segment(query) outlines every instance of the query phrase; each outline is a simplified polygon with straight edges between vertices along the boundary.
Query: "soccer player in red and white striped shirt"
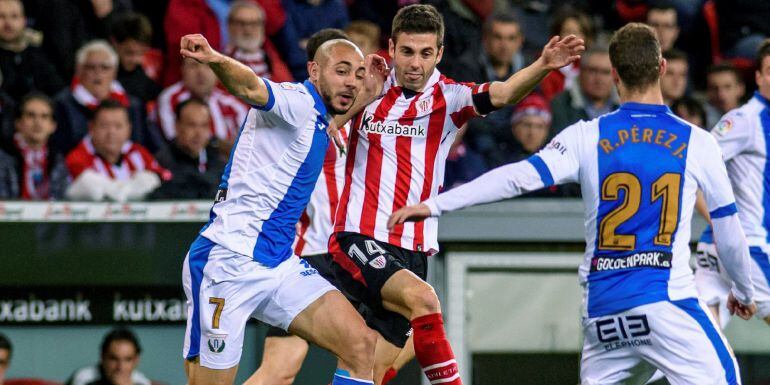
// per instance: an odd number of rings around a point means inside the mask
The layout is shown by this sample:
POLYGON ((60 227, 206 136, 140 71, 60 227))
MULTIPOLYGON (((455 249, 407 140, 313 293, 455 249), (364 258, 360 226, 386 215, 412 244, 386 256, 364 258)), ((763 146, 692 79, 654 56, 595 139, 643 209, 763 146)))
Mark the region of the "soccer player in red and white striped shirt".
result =
MULTIPOLYGON (((438 194, 443 180, 445 160, 457 130, 470 118, 488 113, 500 107, 517 102, 533 89, 549 72, 576 61, 584 49, 583 41, 573 36, 551 39, 544 49, 540 58, 505 81, 481 84, 458 83, 443 76, 435 67, 442 58, 443 20, 435 8, 429 5, 411 5, 400 10, 394 19, 389 50, 395 67, 385 87, 384 94, 355 116, 352 123, 344 186, 329 247, 334 259, 335 285, 367 305, 377 317, 367 321, 388 343, 378 347, 378 351, 387 348, 395 359, 412 329, 415 354, 428 379, 434 384, 459 385, 461 381, 454 355, 445 334, 438 298, 430 285, 425 282, 427 257, 438 250, 436 220, 400 225, 388 231, 387 222, 392 212, 403 206, 420 202, 438 194)), ((391 371, 383 381, 393 376, 391 371)), ((375 372, 375 380, 382 381, 375 372)))

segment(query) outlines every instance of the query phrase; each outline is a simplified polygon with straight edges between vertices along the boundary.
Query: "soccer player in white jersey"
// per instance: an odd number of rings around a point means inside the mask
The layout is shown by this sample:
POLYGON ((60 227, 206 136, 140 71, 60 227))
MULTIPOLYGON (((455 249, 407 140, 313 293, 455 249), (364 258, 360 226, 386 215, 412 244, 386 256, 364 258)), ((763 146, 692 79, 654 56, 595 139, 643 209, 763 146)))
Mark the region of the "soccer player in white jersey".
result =
POLYGON ((334 115, 344 114, 353 105, 367 73, 362 55, 356 45, 344 40, 333 40, 320 47, 314 61, 309 65, 310 78, 303 83, 275 83, 258 77, 247 67, 213 50, 202 35, 187 35, 181 39, 181 55, 209 65, 229 91, 252 105, 231 153, 209 221, 192 245, 184 263, 183 284, 190 306, 184 348, 185 368, 191 385, 233 383, 241 353, 246 320, 251 317, 284 329, 333 352, 339 359, 332 385, 371 384, 375 336, 349 302, 311 267, 294 255, 292 248, 296 224, 309 199, 322 167, 329 141, 327 130, 334 115))
POLYGON ((719 146, 709 133, 674 116, 663 101, 659 80, 666 66, 653 30, 645 25, 631 22, 612 36, 609 49, 613 75, 623 104, 618 110, 588 122, 582 121, 567 127, 544 149, 527 160, 497 168, 466 184, 418 204, 398 210, 389 220, 389 226, 430 217, 472 205, 500 200, 556 184, 579 181, 585 206, 586 253, 579 271, 580 280, 585 289, 583 313, 584 344, 581 365, 582 385, 630 383, 644 383, 658 367, 673 384, 740 384, 739 370, 728 344, 703 303, 699 302, 689 261, 690 222, 698 188, 703 191, 712 219, 716 244, 724 266, 734 283, 726 306, 746 320, 756 312, 750 268, 748 245, 739 221, 734 198, 719 146))
MULTIPOLYGON (((394 19, 389 49, 394 65, 384 93, 353 119, 344 186, 329 247, 334 260, 335 285, 351 297, 365 304, 374 317, 366 317, 367 324, 384 337, 377 344, 378 354, 395 358, 400 354, 412 330, 413 345, 416 357, 428 378, 435 384, 457 385, 461 382, 453 352, 445 334, 439 301, 433 289, 426 281, 427 255, 437 251, 436 221, 386 229, 387 220, 392 211, 406 204, 417 203, 437 194, 443 181, 446 157, 457 131, 468 119, 518 101, 534 88, 550 71, 574 62, 584 49, 583 41, 573 36, 562 39, 555 37, 547 44, 537 61, 504 81, 478 85, 458 83, 444 77, 435 67, 442 57, 444 27, 442 18, 433 6, 416 4, 401 8, 394 19)), ((386 382, 385 375, 375 365, 375 380, 386 382)), ((392 370, 381 368, 392 376, 392 370)))
MULTIPOLYGON (((770 160, 770 142, 767 138, 770 133, 770 40, 766 40, 760 47, 757 54, 755 78, 758 89, 752 98, 744 105, 727 113, 711 131, 721 148, 736 199, 740 219, 750 247, 751 260, 753 264, 752 277, 756 293, 755 300, 758 308, 756 316, 770 324, 770 229, 770 160)), ((698 254, 695 277, 700 296, 717 316, 724 329, 729 319, 725 314, 725 303, 730 287, 729 279, 726 275, 713 241, 713 233, 710 227, 703 233, 698 246, 698 254)))

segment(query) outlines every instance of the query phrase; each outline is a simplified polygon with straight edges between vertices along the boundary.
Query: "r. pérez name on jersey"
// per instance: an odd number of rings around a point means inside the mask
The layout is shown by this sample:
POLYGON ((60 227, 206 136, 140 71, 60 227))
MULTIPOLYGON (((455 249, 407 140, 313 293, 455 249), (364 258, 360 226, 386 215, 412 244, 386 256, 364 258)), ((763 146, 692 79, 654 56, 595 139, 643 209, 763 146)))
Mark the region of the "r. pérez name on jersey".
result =
POLYGON ((672 255, 670 252, 655 251, 643 251, 624 256, 595 256, 591 262, 591 272, 607 271, 646 267, 662 269, 671 269, 672 255))
POLYGON ((418 137, 426 137, 426 129, 421 125, 414 125, 400 124, 397 122, 391 122, 381 121, 373 122, 374 116, 370 114, 365 114, 362 120, 361 130, 368 134, 375 134, 395 136, 418 137))

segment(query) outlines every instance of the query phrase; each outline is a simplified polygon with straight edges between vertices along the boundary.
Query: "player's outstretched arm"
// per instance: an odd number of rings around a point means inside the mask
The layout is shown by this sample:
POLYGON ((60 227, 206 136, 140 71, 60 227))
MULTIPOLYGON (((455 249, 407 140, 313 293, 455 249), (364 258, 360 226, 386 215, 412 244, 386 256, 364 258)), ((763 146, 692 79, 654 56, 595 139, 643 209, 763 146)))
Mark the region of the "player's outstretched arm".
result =
POLYGON ((545 46, 540 57, 532 64, 512 75, 505 82, 494 82, 490 84, 489 91, 490 99, 493 106, 498 108, 518 102, 533 90, 547 75, 551 71, 573 63, 580 58, 580 54, 585 50, 584 41, 573 35, 569 35, 563 39, 555 35, 545 46))
POLYGON ((264 81, 245 65, 214 50, 202 34, 192 34, 181 37, 180 54, 184 57, 194 59, 209 66, 229 92, 251 105, 265 105, 268 101, 269 94, 264 81))

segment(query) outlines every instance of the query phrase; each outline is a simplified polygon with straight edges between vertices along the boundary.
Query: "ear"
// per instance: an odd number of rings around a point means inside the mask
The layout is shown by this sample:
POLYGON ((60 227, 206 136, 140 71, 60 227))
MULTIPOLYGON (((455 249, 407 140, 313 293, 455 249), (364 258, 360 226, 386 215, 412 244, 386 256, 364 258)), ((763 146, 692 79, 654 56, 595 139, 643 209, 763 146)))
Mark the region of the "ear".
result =
POLYGON ((659 67, 659 77, 661 77, 666 73, 667 67, 667 61, 665 58, 661 58, 660 64, 659 67))
POLYGON ((310 61, 312 62, 308 62, 308 71, 311 81, 316 82, 317 82, 320 76, 321 69, 319 64, 314 61, 310 61))
POLYGON ((612 67, 611 70, 611 74, 613 83, 617 86, 620 84, 620 78, 617 72, 616 68, 612 67))
POLYGON ((444 46, 442 45, 439 49, 437 55, 436 63, 440 63, 442 59, 444 50, 444 46))
POLYGON ((391 38, 389 38, 388 43, 388 52, 390 57, 393 58, 395 57, 395 43, 393 39, 391 38))

